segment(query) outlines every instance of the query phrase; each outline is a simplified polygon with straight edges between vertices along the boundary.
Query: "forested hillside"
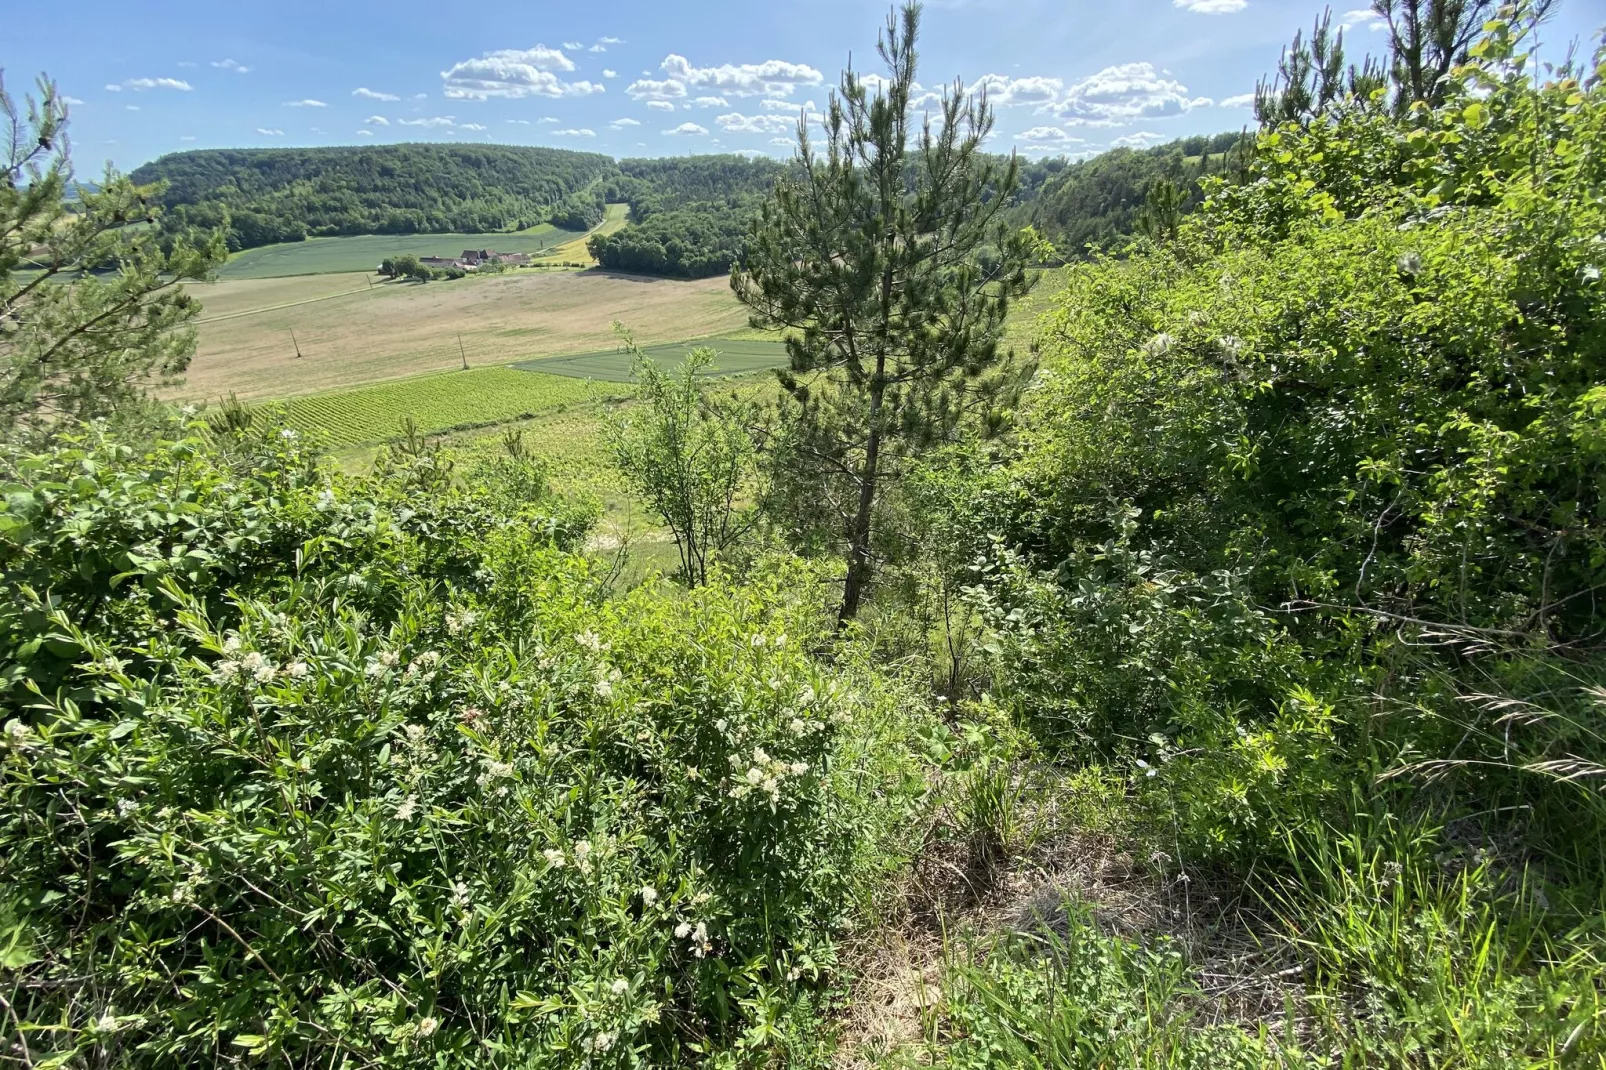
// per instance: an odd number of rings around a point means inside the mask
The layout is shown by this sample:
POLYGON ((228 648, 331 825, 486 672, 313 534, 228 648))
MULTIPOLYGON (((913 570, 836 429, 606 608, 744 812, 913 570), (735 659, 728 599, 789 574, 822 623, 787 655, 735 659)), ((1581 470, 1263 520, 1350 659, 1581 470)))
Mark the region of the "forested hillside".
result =
POLYGON ((162 198, 169 230, 217 226, 227 211, 230 221, 229 244, 234 249, 319 236, 377 233, 488 232, 520 229, 549 220, 561 207, 567 222, 599 201, 589 188, 614 172, 613 160, 603 155, 544 148, 500 146, 407 144, 380 146, 192 151, 165 156, 136 170, 131 177, 138 183, 167 182, 162 198))
POLYGON ((625 271, 695 278, 722 275, 740 258, 745 235, 761 199, 787 167, 773 160, 729 155, 621 160, 619 178, 614 182, 615 196, 631 205, 631 225, 612 235, 592 238, 590 249, 602 266, 625 271))
POLYGON ((1178 210, 1186 215, 1203 201, 1200 179, 1240 168, 1254 141, 1237 132, 1180 139, 1145 150, 1118 148, 1075 163, 1058 157, 1024 164, 1013 219, 1023 225, 1031 225, 1053 243, 1059 256, 1065 260, 1083 259, 1090 250, 1112 249, 1138 232, 1140 212, 1158 183, 1168 183, 1178 192, 1178 210))

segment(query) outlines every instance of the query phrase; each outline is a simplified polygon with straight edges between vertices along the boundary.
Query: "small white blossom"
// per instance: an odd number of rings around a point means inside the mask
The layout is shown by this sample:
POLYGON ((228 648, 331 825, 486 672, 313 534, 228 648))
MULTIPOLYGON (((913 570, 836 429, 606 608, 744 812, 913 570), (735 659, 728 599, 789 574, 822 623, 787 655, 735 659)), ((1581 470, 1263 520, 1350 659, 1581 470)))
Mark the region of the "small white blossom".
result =
POLYGON ((606 648, 606 644, 594 632, 586 631, 576 636, 575 640, 578 645, 594 652, 599 653, 606 648))
POLYGON ((808 771, 809 767, 807 763, 803 762, 794 762, 790 767, 790 771, 793 776, 804 776, 808 771))
POLYGON ((675 937, 679 939, 684 939, 690 935, 692 931, 692 927, 690 923, 683 921, 676 926, 674 933, 675 937))
POLYGON ((655 903, 659 895, 658 891, 653 886, 645 886, 641 888, 639 893, 644 905, 651 907, 655 903))
POLYGON ((117 804, 117 812, 119 817, 126 819, 138 810, 138 804, 135 800, 129 799, 120 799, 117 804))
POLYGON ((587 1038, 581 1045, 590 1052, 599 1053, 608 1051, 614 1044, 617 1038, 617 1033, 613 1031, 604 1031, 587 1038))
POLYGON ((755 648, 763 648, 766 644, 766 637, 762 634, 755 634, 751 639, 751 646, 755 648))
POLYGON ((222 648, 223 653, 230 655, 237 653, 241 648, 241 641, 238 635, 230 635, 224 642, 222 648))
POLYGON ((396 819, 403 822, 409 821, 416 813, 418 804, 415 796, 409 795, 397 808, 395 814, 396 819))
POLYGON ((395 667, 400 661, 400 656, 398 652, 394 651, 386 651, 379 654, 378 661, 386 667, 391 668, 395 667))
POLYGON ((30 727, 18 719, 12 719, 6 723, 6 738, 10 746, 20 750, 29 749, 32 745, 31 737, 33 732, 30 727))
POLYGON ((103 1014, 98 1017, 95 1023, 95 1027, 98 1031, 108 1033, 116 1032, 119 1028, 120 1024, 112 1009, 108 1008, 103 1014))
POLYGON ((422 1019, 419 1023, 417 1029, 418 1036, 422 1038, 427 1038, 432 1035, 437 1031, 439 1024, 438 1020, 432 1016, 422 1019))
POLYGON ((299 436, 295 430, 287 428, 280 431, 280 437, 286 441, 295 441, 299 436))
POLYGON ((295 661, 288 664, 284 667, 284 672, 287 677, 296 680, 304 679, 310 672, 309 666, 305 662, 299 661, 295 661))
POLYGON ((404 733, 410 743, 416 744, 422 741, 427 733, 427 729, 425 725, 413 723, 409 723, 404 726, 404 733))
POLYGON ((800 718, 793 718, 789 724, 789 730, 795 735, 802 735, 807 731, 808 727, 807 723, 800 718))
POLYGON ((228 682, 241 670, 238 662, 231 660, 223 660, 216 665, 213 677, 219 682, 228 682))
POLYGON ((1149 355, 1158 357, 1168 354, 1173 347, 1174 341, 1170 334, 1162 332, 1157 334, 1146 344, 1145 348, 1149 355))
POLYGON ((744 777, 748 783, 756 786, 764 779, 762 770, 756 766, 748 769, 744 777))
POLYGON ((333 507, 335 501, 335 497, 332 491, 326 489, 320 493, 316 501, 316 508, 323 510, 333 507))
POLYGON ((622 995, 629 991, 629 981, 623 978, 616 978, 610 985, 610 991, 615 995, 622 995))
POLYGON ((453 891, 453 904, 460 909, 468 909, 471 904, 470 892, 467 886, 462 881, 454 882, 453 891))
POLYGON ((567 862, 566 856, 562 850, 549 848, 543 851, 543 856, 548 864, 553 868, 561 869, 565 867, 567 862))

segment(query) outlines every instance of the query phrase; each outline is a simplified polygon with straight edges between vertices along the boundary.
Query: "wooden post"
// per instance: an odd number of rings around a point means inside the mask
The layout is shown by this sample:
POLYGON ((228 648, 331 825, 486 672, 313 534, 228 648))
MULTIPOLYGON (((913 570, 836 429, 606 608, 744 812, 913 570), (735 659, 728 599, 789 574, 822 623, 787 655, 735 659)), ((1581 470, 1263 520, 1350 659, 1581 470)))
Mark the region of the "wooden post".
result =
POLYGON ((302 355, 292 327, 290 331, 294 347, 295 345, 296 357, 298 359, 302 359, 302 355))
POLYGON ((466 352, 463 343, 460 331, 457 336, 459 341, 460 349, 460 353, 462 361, 462 370, 468 370, 468 366, 466 358, 466 352))

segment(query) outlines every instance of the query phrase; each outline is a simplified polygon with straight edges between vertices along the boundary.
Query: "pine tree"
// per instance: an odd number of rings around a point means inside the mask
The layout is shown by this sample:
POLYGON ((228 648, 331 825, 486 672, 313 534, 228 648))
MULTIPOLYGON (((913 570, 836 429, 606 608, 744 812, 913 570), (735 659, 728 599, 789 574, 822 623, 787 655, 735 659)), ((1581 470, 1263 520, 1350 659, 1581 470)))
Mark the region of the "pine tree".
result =
POLYGON ((967 410, 1004 404, 1020 379, 999 341, 1010 302, 1031 288, 1026 268, 1042 251, 1034 233, 1009 230, 1000 218, 1019 182, 1015 157, 1000 167, 981 150, 994 120, 984 94, 968 98, 958 84, 943 93, 937 112, 912 131, 920 6, 912 2, 890 16, 877 48, 889 71, 872 96, 869 81, 848 68, 828 103, 823 157, 815 151, 804 117, 799 123, 797 171, 777 183, 749 237, 744 265, 732 271, 732 288, 750 310, 754 327, 789 330, 790 371, 781 376, 789 398, 783 419, 785 448, 776 483, 816 495, 807 505, 831 512, 847 564, 839 620, 855 618, 872 575, 876 509, 884 488, 899 475, 898 460, 952 434, 967 410))
POLYGON ((41 78, 38 99, 28 98, 21 110, 0 83, 0 120, 7 126, 0 178, 0 433, 113 414, 140 400, 146 385, 171 380, 186 368, 196 346, 193 326, 200 304, 182 290, 182 282, 208 277, 226 255, 220 232, 196 244, 183 236, 163 239, 157 232, 156 187, 142 187, 108 171, 97 191, 75 186, 65 139, 67 109, 52 84, 41 78))

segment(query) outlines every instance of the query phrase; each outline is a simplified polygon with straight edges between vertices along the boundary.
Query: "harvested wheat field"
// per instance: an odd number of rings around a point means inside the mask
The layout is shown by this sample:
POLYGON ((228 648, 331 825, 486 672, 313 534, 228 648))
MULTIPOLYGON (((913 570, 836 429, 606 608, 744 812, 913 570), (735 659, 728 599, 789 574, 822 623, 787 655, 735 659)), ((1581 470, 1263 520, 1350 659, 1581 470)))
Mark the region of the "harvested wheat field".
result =
POLYGON ((609 349, 615 342, 610 323, 621 320, 645 345, 728 334, 745 326, 745 315, 722 278, 685 282, 589 271, 545 275, 533 272, 432 283, 381 283, 368 290, 362 276, 340 275, 214 283, 193 288, 203 303, 198 350, 185 383, 169 393, 175 399, 209 400, 232 393, 243 399, 280 397, 461 366, 463 353, 471 366, 505 364, 526 359, 609 349))

